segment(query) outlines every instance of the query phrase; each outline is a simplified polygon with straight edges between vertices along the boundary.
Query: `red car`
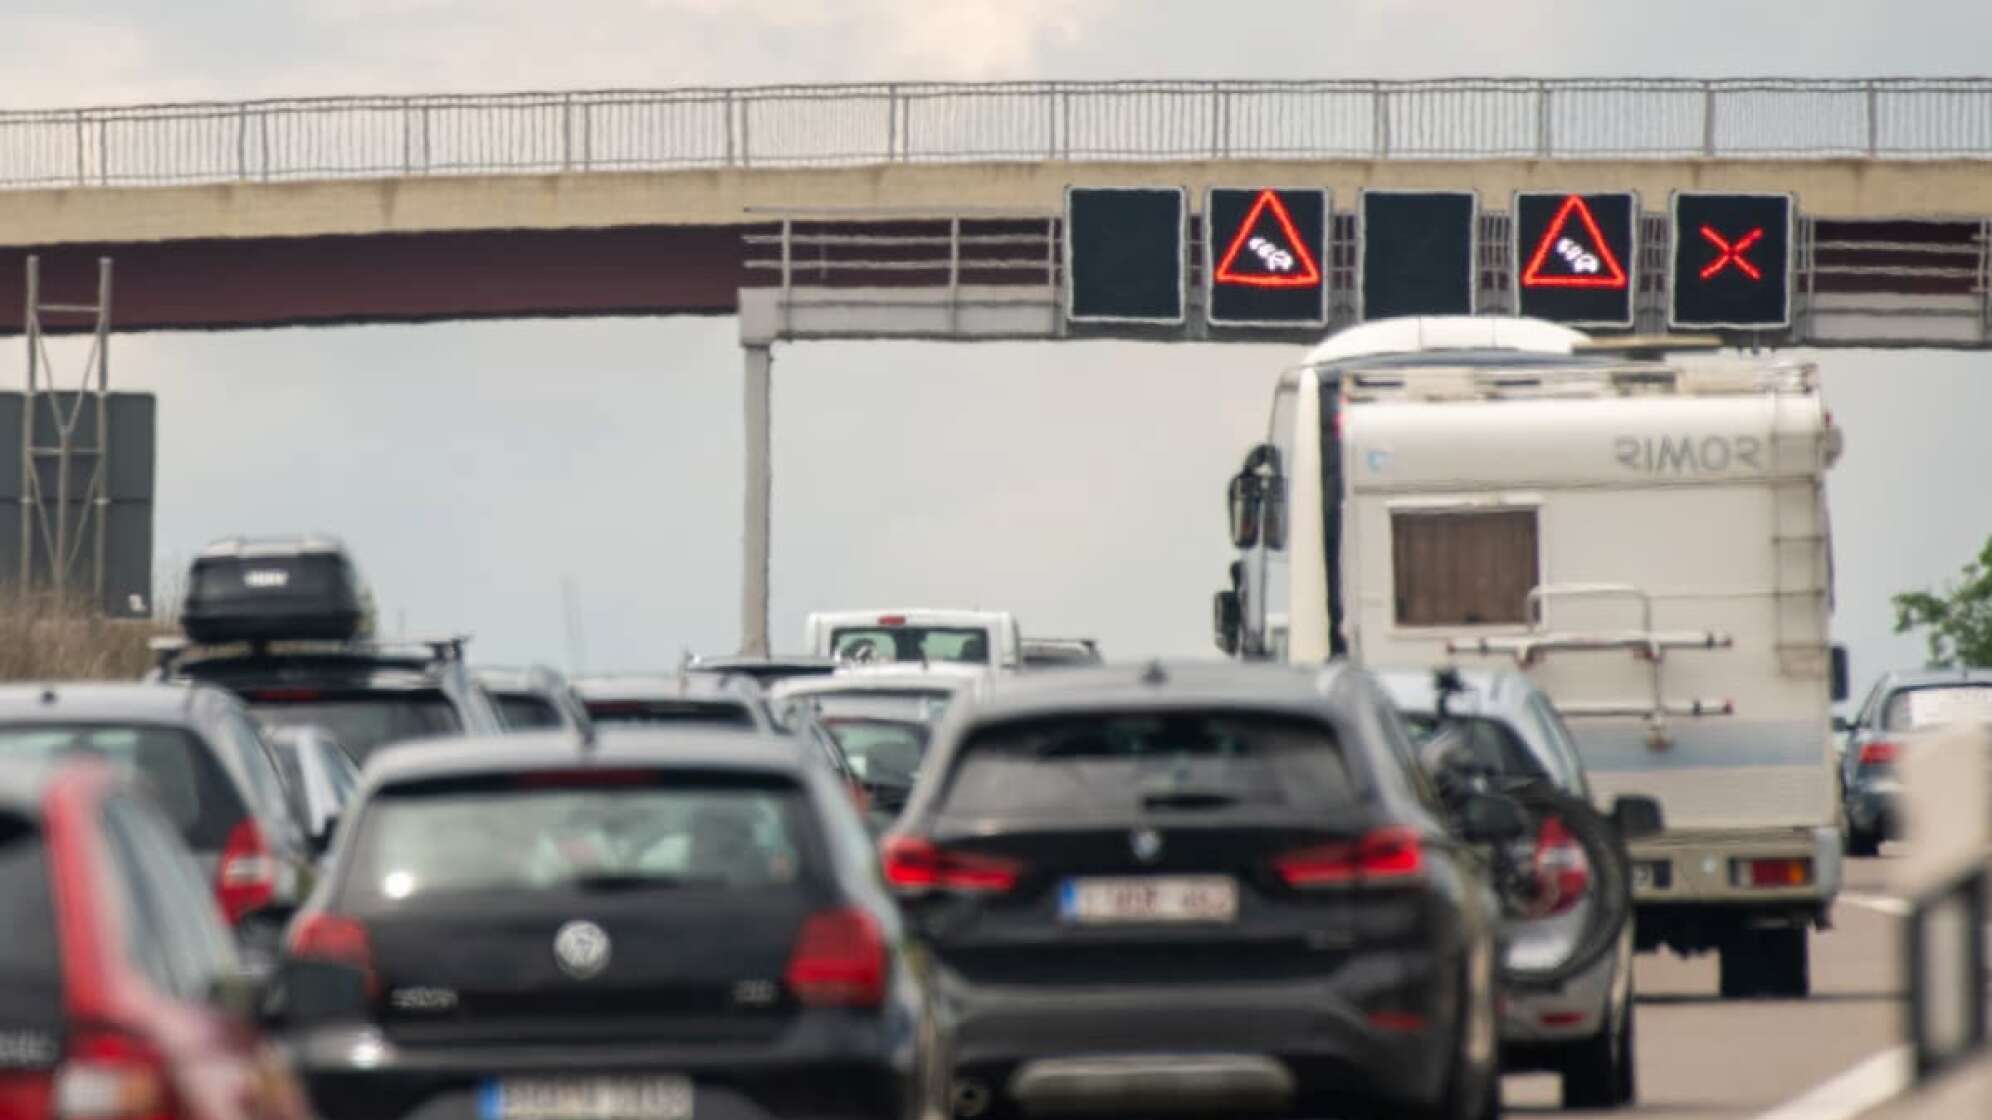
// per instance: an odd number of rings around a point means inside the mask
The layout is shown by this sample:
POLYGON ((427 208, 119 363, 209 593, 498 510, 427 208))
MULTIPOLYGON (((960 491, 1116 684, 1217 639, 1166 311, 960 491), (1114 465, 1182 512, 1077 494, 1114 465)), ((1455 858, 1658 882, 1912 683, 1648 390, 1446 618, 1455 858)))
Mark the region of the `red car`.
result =
POLYGON ((162 813, 100 763, 75 762, 53 766, 0 765, 0 1120, 304 1120, 308 1111, 296 1082, 252 1022, 255 983, 245 980, 210 886, 162 813))

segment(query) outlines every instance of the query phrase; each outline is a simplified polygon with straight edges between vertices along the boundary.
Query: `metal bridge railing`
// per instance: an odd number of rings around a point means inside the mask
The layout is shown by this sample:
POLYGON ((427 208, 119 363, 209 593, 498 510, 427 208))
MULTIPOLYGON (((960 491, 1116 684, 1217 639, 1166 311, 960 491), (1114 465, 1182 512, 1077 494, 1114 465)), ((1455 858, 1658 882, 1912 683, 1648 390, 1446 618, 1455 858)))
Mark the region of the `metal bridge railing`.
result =
POLYGON ((1795 79, 1449 79, 1422 81, 1181 81, 916 83, 262 100, 0 113, 0 187, 91 186, 511 173, 1044 160, 1156 161, 1253 158, 1460 159, 1491 158, 1992 158, 1992 79, 1799 80, 1795 79))

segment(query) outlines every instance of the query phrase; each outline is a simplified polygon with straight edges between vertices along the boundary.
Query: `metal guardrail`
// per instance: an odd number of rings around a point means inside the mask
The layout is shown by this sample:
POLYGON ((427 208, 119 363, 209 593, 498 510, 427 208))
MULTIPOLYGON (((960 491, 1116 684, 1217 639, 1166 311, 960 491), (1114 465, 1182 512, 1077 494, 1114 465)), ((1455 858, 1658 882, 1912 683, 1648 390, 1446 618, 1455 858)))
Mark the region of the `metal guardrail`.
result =
POLYGON ((292 99, 0 112, 0 187, 92 186, 511 173, 1053 160, 1142 161, 1323 158, 1381 159, 1992 158, 1992 78, 1835 80, 1527 79, 913 83, 292 99))

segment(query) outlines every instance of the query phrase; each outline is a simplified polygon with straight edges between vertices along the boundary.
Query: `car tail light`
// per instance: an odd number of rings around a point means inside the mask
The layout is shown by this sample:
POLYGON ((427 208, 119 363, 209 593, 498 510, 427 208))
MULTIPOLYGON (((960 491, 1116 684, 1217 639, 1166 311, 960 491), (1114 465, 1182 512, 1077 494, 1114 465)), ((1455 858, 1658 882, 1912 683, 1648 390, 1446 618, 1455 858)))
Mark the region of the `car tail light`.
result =
POLYGON ((816 1007, 878 1007, 885 999, 886 947, 877 923, 868 912, 854 908, 839 908, 815 913, 805 921, 794 947, 785 975, 789 988, 803 1005, 816 1007))
POLYGON ((1385 885, 1417 879, 1423 871, 1422 841, 1416 830, 1402 825, 1373 830, 1354 842, 1338 842, 1295 850, 1274 858, 1274 870, 1288 886, 1298 889, 1316 889, 1357 885, 1385 885))
POLYGON ((1731 883, 1737 887, 1766 888, 1796 887, 1809 885, 1812 880, 1812 859, 1803 857, 1739 859, 1731 861, 1731 883))
POLYGON ((1866 743, 1861 747, 1858 757, 1858 765, 1862 767, 1873 767, 1894 765, 1899 752, 1899 746, 1893 742, 1877 741, 1866 743))
POLYGON ((936 889, 961 893, 998 894, 1014 890, 1021 876, 1023 866, 1017 861, 1001 857, 947 850, 921 837, 895 836, 886 838, 881 848, 881 864, 887 884, 900 893, 915 893, 936 889))
POLYGON ((1425 1029, 1427 1021, 1423 1015, 1413 1012, 1386 1010, 1376 1010, 1368 1013, 1366 1017, 1369 1023, 1378 1029, 1395 1032, 1413 1032, 1425 1029))
POLYGON ((229 923, 236 924, 247 914, 268 904, 274 896, 279 863, 269 851, 259 827, 253 819, 243 819, 230 832, 219 860, 216 886, 218 899, 229 923))
POLYGON ((164 1061, 156 1051, 141 1040, 121 1031, 87 1028, 72 1034, 64 1063, 55 1071, 51 1115, 57 1120, 171 1120, 178 1115, 164 1061))
POLYGON ((1530 915, 1540 917, 1565 913, 1574 908, 1589 888, 1591 878, 1588 856, 1559 817, 1546 818, 1539 831, 1532 864, 1539 894, 1530 915))
POLYGON ((364 976, 366 993, 370 999, 378 996, 379 978, 375 971, 369 934, 362 923, 344 915, 325 912, 315 912, 302 917, 291 931, 285 950, 293 960, 344 966, 360 972, 364 976))

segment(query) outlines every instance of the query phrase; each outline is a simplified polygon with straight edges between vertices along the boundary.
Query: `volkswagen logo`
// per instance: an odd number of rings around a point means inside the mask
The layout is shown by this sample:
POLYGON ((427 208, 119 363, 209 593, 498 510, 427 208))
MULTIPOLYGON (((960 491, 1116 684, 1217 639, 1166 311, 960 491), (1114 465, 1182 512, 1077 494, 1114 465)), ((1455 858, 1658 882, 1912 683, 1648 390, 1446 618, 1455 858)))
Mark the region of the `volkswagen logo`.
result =
POLYGON ((1163 837, 1157 830, 1146 828, 1136 830, 1129 836, 1132 852, 1136 859, 1143 863, 1152 863, 1160 857, 1163 846, 1163 837))
POLYGON ((611 943, 607 933, 599 926, 586 920, 575 920, 565 924, 557 931, 553 947, 556 960, 563 971, 576 979, 589 979, 599 974, 606 968, 611 956, 611 943))

